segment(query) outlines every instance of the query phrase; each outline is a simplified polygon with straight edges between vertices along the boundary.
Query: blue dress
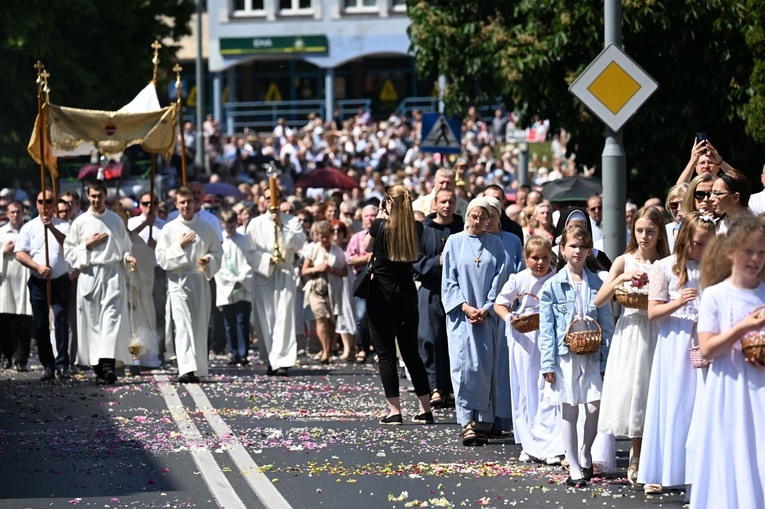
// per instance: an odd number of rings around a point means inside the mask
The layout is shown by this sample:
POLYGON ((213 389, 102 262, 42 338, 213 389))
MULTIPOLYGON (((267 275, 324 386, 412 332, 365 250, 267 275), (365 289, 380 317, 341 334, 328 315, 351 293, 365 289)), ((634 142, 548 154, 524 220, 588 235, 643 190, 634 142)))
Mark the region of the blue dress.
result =
POLYGON ((494 403, 496 384, 498 344, 499 340, 498 322, 493 309, 494 302, 501 288, 502 281, 505 276, 505 250, 500 238, 489 233, 477 236, 462 232, 449 237, 444 248, 444 260, 442 280, 442 301, 447 317, 447 331, 452 382, 454 388, 458 422, 463 426, 472 420, 491 425, 494 420, 494 403), (463 303, 487 310, 489 314, 482 324, 470 324, 461 308, 463 303))

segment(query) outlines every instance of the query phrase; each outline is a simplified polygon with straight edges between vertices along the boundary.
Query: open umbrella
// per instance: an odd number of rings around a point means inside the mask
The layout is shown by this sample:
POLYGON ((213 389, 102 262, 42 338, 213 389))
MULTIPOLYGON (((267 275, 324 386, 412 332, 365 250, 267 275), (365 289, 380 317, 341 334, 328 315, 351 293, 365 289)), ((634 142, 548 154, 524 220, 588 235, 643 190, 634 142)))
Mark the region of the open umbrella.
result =
POLYGON ((309 188, 327 188, 350 189, 359 187, 359 183, 340 170, 332 168, 321 168, 315 170, 308 174, 301 177, 295 185, 296 187, 309 188))
POLYGON ((602 185, 599 179, 591 177, 568 177, 549 181, 544 183, 542 193, 544 198, 552 202, 577 202, 586 201, 590 196, 602 194, 602 185))
POLYGON ((232 196, 237 199, 241 199, 244 198, 244 194, 236 187, 230 184, 222 182, 215 182, 213 183, 208 183, 204 185, 205 194, 212 194, 217 195, 223 197, 232 196))

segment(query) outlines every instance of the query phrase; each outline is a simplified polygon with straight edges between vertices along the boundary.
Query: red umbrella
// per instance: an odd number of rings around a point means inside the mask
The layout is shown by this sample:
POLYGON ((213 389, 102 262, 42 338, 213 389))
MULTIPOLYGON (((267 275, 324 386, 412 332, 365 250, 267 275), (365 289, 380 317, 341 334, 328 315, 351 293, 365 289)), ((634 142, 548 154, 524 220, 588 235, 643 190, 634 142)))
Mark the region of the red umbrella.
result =
POLYGON ((321 168, 315 170, 308 174, 301 177, 295 185, 304 188, 329 188, 350 189, 359 187, 359 183, 340 170, 332 168, 321 168))

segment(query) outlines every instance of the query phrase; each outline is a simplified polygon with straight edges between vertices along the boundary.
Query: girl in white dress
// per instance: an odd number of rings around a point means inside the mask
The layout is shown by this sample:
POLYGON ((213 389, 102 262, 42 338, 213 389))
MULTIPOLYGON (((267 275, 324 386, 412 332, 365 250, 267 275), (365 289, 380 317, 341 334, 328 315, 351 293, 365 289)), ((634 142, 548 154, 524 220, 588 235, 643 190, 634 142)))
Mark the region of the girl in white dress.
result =
POLYGON ((597 292, 603 284, 597 275, 585 267, 592 254, 592 239, 588 231, 581 225, 570 225, 565 228, 562 236, 560 254, 566 263, 557 274, 544 283, 540 297, 540 324, 539 345, 541 356, 541 370, 545 379, 544 400, 551 405, 561 404, 561 432, 571 472, 565 483, 570 486, 584 486, 593 476, 592 446, 596 436, 602 386, 602 379, 614 326, 611 307, 608 303, 598 308, 594 303, 597 292), (578 355, 569 350, 566 338, 569 327, 576 319, 578 324, 590 321, 597 322, 601 328, 602 338, 599 352, 587 355, 578 355), (581 450, 579 444, 577 426, 580 405, 584 405, 585 415, 584 430, 581 450))
POLYGON ((732 224, 726 236, 718 236, 704 255, 702 266, 702 282, 705 288, 700 305, 698 330, 701 353, 711 361, 700 403, 699 433, 696 439, 691 508, 765 508, 765 437, 762 432, 765 415, 765 365, 745 360, 739 339, 747 333, 765 328, 765 314, 752 312, 765 304, 765 285, 761 282, 765 265, 765 228, 761 220, 750 216, 739 216, 732 224))
POLYGON ((542 398, 545 382, 541 372, 540 352, 537 343, 539 330, 526 333, 518 332, 510 321, 515 317, 539 312, 539 299, 526 295, 521 297, 517 309, 511 309, 514 300, 522 293, 539 294, 544 283, 556 273, 550 265, 552 257, 552 247, 549 240, 539 235, 532 235, 527 240, 524 249, 526 269, 510 276, 498 296, 494 306, 495 312, 504 321, 510 361, 510 384, 512 405, 513 429, 516 443, 523 445, 519 461, 542 461, 565 454, 560 431, 560 410, 558 406, 546 403, 542 398))
POLYGON ((694 211, 685 217, 675 243, 675 254, 656 262, 649 273, 649 289, 648 318, 661 322, 651 371, 638 482, 645 485, 646 494, 660 494, 663 486, 684 486, 686 482, 686 444, 692 416, 697 383, 697 374, 690 361, 688 352, 698 316, 697 292, 699 271, 698 261, 705 246, 714 237, 715 225, 713 220, 694 211))
MULTIPOLYGON (((598 429, 600 433, 630 437, 632 441, 627 479, 634 485, 637 481, 637 477, 651 368, 659 328, 658 323, 649 321, 646 310, 624 307, 621 315, 616 324, 604 380, 598 429)), ((636 212, 629 244, 625 253, 615 259, 608 277, 595 298, 595 305, 599 306, 611 301, 617 287, 648 296, 648 272, 654 262, 669 255, 666 234, 663 227, 663 214, 655 207, 645 207, 636 212)))

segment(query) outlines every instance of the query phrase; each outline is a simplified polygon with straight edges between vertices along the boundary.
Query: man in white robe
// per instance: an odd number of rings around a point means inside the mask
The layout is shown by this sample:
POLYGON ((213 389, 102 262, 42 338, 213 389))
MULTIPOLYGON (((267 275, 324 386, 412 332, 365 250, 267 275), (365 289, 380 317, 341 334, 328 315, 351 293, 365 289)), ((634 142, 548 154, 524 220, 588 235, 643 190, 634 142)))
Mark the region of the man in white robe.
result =
POLYGON ((122 218, 105 207, 107 192, 104 181, 94 180, 88 186, 89 209, 73 221, 70 232, 64 243, 64 256, 69 264, 80 271, 77 287, 78 363, 93 366, 98 382, 112 384, 116 382, 115 364, 117 360, 130 364, 132 358, 128 351, 129 333, 129 322, 126 280, 123 263, 134 269, 136 262, 130 251, 131 241, 122 218))
POLYGON ((147 326, 150 334, 154 336, 157 347, 149 360, 147 351, 142 355, 141 366, 147 360, 149 365, 153 365, 155 356, 160 355, 163 360, 168 359, 174 355, 172 336, 165 333, 167 293, 167 280, 165 272, 158 264, 154 255, 154 251, 162 228, 167 222, 156 216, 158 197, 149 192, 145 192, 140 196, 139 203, 141 214, 128 219, 127 226, 133 241, 133 254, 138 262, 138 281, 140 279, 141 305, 148 320, 147 326), (142 258, 146 257, 146 264, 142 258))
POLYGON ((175 331, 175 343, 180 383, 199 383, 199 377, 208 375, 208 360, 207 333, 212 303, 209 282, 219 270, 222 256, 221 242, 212 227, 195 213, 195 195, 187 188, 179 188, 174 202, 179 212, 178 218, 167 223, 162 230, 155 252, 159 264, 168 274, 168 294, 175 331))
POLYGON ((2 256, 0 263, 0 329, 3 333, 0 340, 1 352, 4 358, 2 368, 9 369, 14 363, 18 371, 25 371, 30 353, 32 318, 32 311, 27 284, 29 277, 29 269, 16 260, 14 249, 17 237, 23 224, 23 204, 17 200, 12 200, 7 207, 8 223, 0 229, 0 249, 2 256))
MULTIPOLYGON (((268 374, 277 374, 286 376, 288 369, 296 364, 297 347, 294 309, 297 283, 293 267, 296 252, 302 247, 306 237, 301 224, 297 217, 283 213, 278 210, 274 213, 268 212, 250 221, 246 230, 253 250, 252 266, 253 270, 253 309, 255 317, 255 326, 261 358, 268 364, 268 374), (277 263, 273 256, 275 243, 274 223, 277 227, 279 245, 284 261, 277 263)), ((270 201, 270 190, 267 189, 264 194, 266 201, 270 201)))

